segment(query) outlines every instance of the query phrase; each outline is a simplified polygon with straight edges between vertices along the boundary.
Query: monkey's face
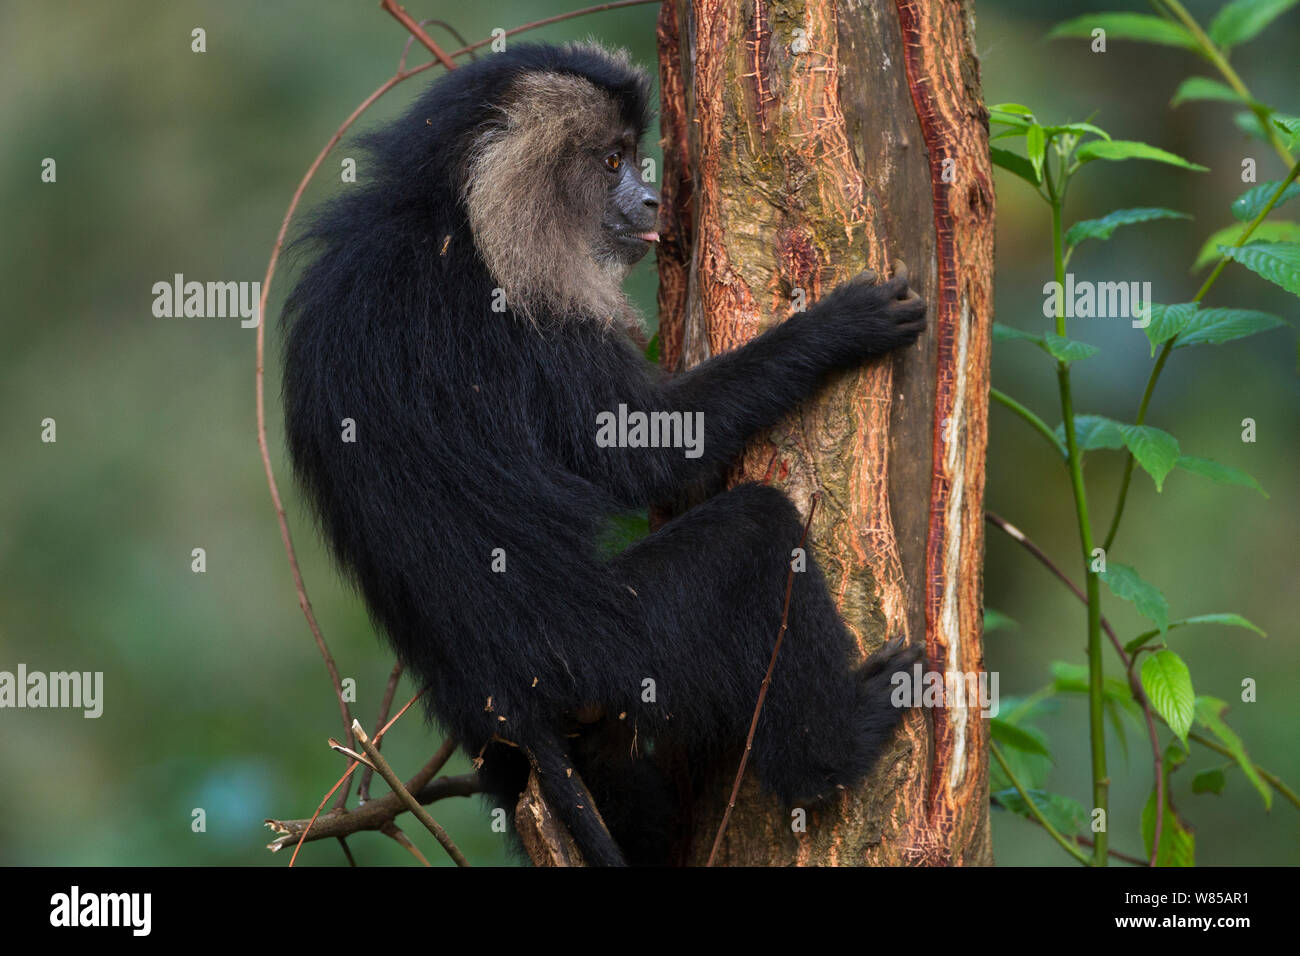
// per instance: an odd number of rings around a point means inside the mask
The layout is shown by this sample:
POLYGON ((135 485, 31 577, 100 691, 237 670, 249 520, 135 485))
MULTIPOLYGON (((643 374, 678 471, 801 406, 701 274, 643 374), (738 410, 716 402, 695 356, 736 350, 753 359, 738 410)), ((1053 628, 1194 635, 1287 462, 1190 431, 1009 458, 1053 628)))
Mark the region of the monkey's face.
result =
POLYGON ((598 233, 593 245, 596 258, 629 266, 640 260, 659 237, 656 227, 659 207, 658 194, 641 180, 638 170, 636 142, 633 131, 629 130, 617 139, 603 143, 590 153, 599 162, 599 174, 605 186, 603 207, 598 233))
MULTIPOLYGON (((567 73, 536 71, 519 75, 494 113, 492 121, 477 131, 465 168, 464 201, 477 250, 515 312, 532 317, 547 311, 554 318, 591 318, 607 322, 627 308, 620 286, 630 266, 643 258, 655 240, 659 202, 656 192, 641 180, 638 149, 641 98, 603 88, 589 79, 567 73)), ((631 70, 622 59, 610 59, 610 67, 631 70)))

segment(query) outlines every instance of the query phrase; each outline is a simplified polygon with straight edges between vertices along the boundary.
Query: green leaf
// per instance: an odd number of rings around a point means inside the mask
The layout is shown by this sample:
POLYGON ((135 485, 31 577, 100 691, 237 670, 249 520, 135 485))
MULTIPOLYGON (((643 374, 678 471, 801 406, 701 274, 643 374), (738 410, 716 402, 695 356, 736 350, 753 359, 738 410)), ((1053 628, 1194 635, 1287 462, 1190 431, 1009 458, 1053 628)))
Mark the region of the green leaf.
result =
POLYGON ((990 146, 990 157, 993 164, 1009 171, 1037 187, 1041 181, 1040 174, 1029 160, 1013 152, 996 147, 990 146))
MULTIPOLYGON (((1261 212, 1281 185, 1281 181, 1259 183, 1234 200, 1231 207, 1234 217, 1243 222, 1250 222, 1261 212)), ((1291 182, 1283 191, 1273 209, 1300 194, 1300 182, 1291 182)))
POLYGON ((1271 789, 1261 777, 1246 752, 1240 737, 1226 725, 1221 716, 1228 709, 1226 702, 1209 696, 1196 698, 1194 706, 1195 717, 1197 721, 1214 735, 1229 751, 1237 763, 1260 794, 1267 809, 1271 809, 1272 793, 1271 789))
MULTIPOLYGON (((1049 793, 1036 789, 1026 789, 1030 799, 1045 819, 1059 832, 1068 838, 1085 829, 1088 823, 1087 811, 1077 801, 1067 796, 1049 793)), ((991 798, 995 805, 1010 812, 1033 819, 1030 809, 1016 789, 1009 788, 992 793, 991 798)))
POLYGON ((1074 246, 1087 239, 1107 240, 1119 226, 1160 219, 1191 219, 1191 215, 1163 208, 1146 207, 1118 210, 1097 219, 1079 221, 1071 226, 1064 237, 1067 246, 1074 246))
MULTIPOLYGON (((1086 666, 1054 660, 1049 667, 1053 677, 1053 689, 1059 693, 1073 693, 1088 694, 1090 689, 1089 672, 1086 666)), ((1132 693, 1126 681, 1113 676, 1103 676, 1102 690, 1104 700, 1117 705, 1119 709, 1136 718, 1142 712, 1133 699, 1132 693)))
MULTIPOLYGON (((1240 627, 1254 631, 1261 636, 1267 636, 1264 631, 1242 616, 1234 613, 1213 613, 1194 616, 1176 621, 1170 623, 1167 630, 1171 631, 1177 628, 1197 624, 1216 624, 1240 627)), ((1151 640, 1159 635, 1160 631, 1149 631, 1126 643, 1125 651, 1131 654, 1151 640)))
POLYGON ((1181 456, 1176 464, 1178 468, 1200 475, 1218 483, 1253 488, 1266 498, 1270 497, 1251 475, 1237 468, 1219 463, 1210 459, 1187 456, 1181 456))
POLYGON ((1036 123, 1028 127, 1026 135, 1026 151, 1028 159, 1032 166, 1035 174, 1035 180, 1039 182, 1042 178, 1047 138, 1043 128, 1036 123))
POLYGON ((1184 102, 1195 101, 1223 101, 1245 103, 1250 101, 1223 83, 1206 77, 1192 76, 1184 80, 1177 89, 1169 105, 1174 108, 1184 102))
POLYGON ((1162 632, 1168 628, 1168 604, 1161 591, 1141 578, 1132 567, 1110 560, 1107 565, 1107 571, 1099 575, 1116 597, 1132 602, 1140 613, 1157 625, 1158 629, 1162 632))
POLYGON ((1222 8, 1211 23, 1208 33, 1215 44, 1224 49, 1251 40, 1267 27, 1269 23, 1296 4, 1297 0, 1234 0, 1222 8))
POLYGON ((1277 127, 1289 135, 1290 139, 1289 147, 1293 149, 1300 137, 1300 117, 1287 116, 1281 115, 1272 115, 1272 121, 1277 127))
POLYGON ((1099 353, 1099 348, 1087 343, 1070 339, 1048 332, 1043 335, 1041 345, 1050 354, 1057 359, 1066 363, 1091 357, 1099 353))
POLYGON ((1093 29, 1104 29, 1108 38, 1147 42, 1196 50, 1197 43, 1190 33, 1180 25, 1156 16, 1123 12, 1109 12, 1083 15, 1057 24, 1048 34, 1049 39, 1085 37, 1090 39, 1093 29))
POLYGON ((1026 122, 1033 121, 1033 113, 1030 108, 1022 104, 1008 102, 988 106, 990 113, 1006 113, 1028 118, 1026 122))
POLYGON ((1026 135, 1028 126, 1014 127, 1016 126, 1011 126, 991 136, 990 141, 1011 137, 1021 137, 1026 135))
POLYGON ((1089 134, 1097 135, 1105 140, 1111 140, 1110 135, 1102 129, 1090 123, 1084 122, 1075 122, 1057 125, 1050 125, 1043 128, 1048 137, 1064 134, 1068 134, 1080 137, 1089 134))
MULTIPOLYGON (((1192 271, 1196 271, 1219 259, 1221 255, 1219 249, 1221 245, 1235 246, 1249 225, 1241 223, 1231 225, 1217 231, 1208 238, 1202 246, 1192 267, 1192 271)), ((1279 220, 1265 220, 1259 224, 1252 233, 1250 242, 1273 241, 1287 242, 1300 241, 1300 224, 1291 221, 1279 220)))
POLYGON ((1161 716, 1184 745, 1195 715, 1195 696, 1189 671, 1184 661, 1173 651, 1166 649, 1154 652, 1143 661, 1141 672, 1141 682, 1153 709, 1161 716))
POLYGON ((645 357, 649 360, 657 364, 660 356, 660 337, 657 330, 648 343, 645 350, 645 357))
POLYGON ((1193 777, 1192 790, 1194 794, 1208 793, 1221 794, 1226 784, 1226 774, 1220 766, 1199 772, 1193 777))
POLYGON ((1015 750, 1050 758, 1051 754, 1046 745, 1045 740, 1035 736, 1026 729, 994 716, 989 720, 991 736, 996 742, 1015 750))
POLYGON ((1150 474, 1154 481, 1158 492, 1162 490, 1163 480, 1175 466, 1181 454, 1178 441, 1171 435, 1150 425, 1120 425, 1120 431, 1128 448, 1140 466, 1150 474))
POLYGON ((1120 161, 1131 159, 1141 159, 1165 163, 1196 171, 1209 171, 1208 168, 1191 162, 1165 150, 1136 141, 1114 140, 1109 141, 1093 140, 1081 146, 1076 153, 1076 157, 1081 163, 1097 159, 1120 161))
POLYGON ((1042 346, 1042 333, 1031 333, 997 322, 993 322, 992 336, 994 341, 1009 341, 1018 340, 1029 341, 1042 346))
POLYGON ((1300 243, 1267 243, 1261 242, 1235 248, 1221 246, 1220 252, 1266 279, 1280 286, 1295 295, 1300 296, 1300 243))
POLYGON ((1289 127, 1285 124, 1289 121, 1295 121, 1297 117, 1291 117, 1284 114, 1268 113, 1266 119, 1262 122, 1257 114, 1251 110, 1245 110, 1235 113, 1233 119, 1238 128, 1250 136, 1266 142, 1270 142, 1270 136, 1280 130, 1284 135, 1292 135, 1289 127), (1264 126, 1271 119, 1273 123, 1280 124, 1276 128, 1264 126))
MULTIPOLYGON (((1103 449, 1117 450, 1124 447, 1124 440, 1119 423, 1101 416, 1089 415, 1076 415, 1074 420, 1076 439, 1080 449, 1084 451, 1103 449)), ((1066 441, 1063 424, 1057 426, 1056 432, 1062 443, 1066 441)))
POLYGON ((1184 326, 1174 348, 1205 344, 1220 344, 1281 327, 1285 327, 1287 323, 1277 316, 1262 311, 1230 308, 1214 308, 1195 311, 1184 326))
MULTIPOLYGON (((1009 748, 1004 751, 1004 756, 1016 778, 1027 789, 1044 786, 1053 766, 1052 759, 1039 753, 1028 752, 1013 748, 1009 748)), ((996 762, 991 762, 989 768, 989 791, 996 791, 1015 787, 1011 780, 996 762)), ((1035 727, 1026 725, 1023 721, 1030 718, 1026 716, 1017 720, 1014 725, 1039 741, 1043 750, 1047 750, 1047 736, 1035 727)), ((1013 723, 1010 719, 1003 723, 1013 723)))
POLYGON ((1044 333, 1031 333, 995 322, 993 326, 993 341, 1027 341, 1037 345, 1058 360, 1068 362, 1088 358, 1099 353, 1100 349, 1090 344, 1062 337, 1050 332, 1044 333))
POLYGON ((1196 301, 1171 305, 1151 304, 1150 320, 1144 331, 1150 342, 1152 355, 1155 353, 1155 347, 1183 331, 1191 320, 1198 307, 1196 301))

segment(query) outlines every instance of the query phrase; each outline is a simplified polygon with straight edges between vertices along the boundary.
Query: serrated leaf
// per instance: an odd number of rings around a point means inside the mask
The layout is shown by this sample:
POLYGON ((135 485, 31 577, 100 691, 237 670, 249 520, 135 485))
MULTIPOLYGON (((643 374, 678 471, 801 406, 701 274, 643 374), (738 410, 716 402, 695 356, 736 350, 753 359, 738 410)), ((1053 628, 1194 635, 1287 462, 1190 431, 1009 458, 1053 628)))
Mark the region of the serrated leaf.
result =
POLYGON ((1242 247, 1220 247, 1220 252, 1264 278, 1280 286, 1295 295, 1300 296, 1300 243, 1252 243, 1242 247))
POLYGON ((990 732, 993 740, 1009 748, 1031 754, 1052 758, 1044 740, 1037 737, 1028 730, 995 716, 989 720, 990 732))
POLYGON ((1013 629, 1018 627, 1018 623, 1009 616, 995 609, 985 607, 983 614, 983 630, 985 634, 998 630, 1013 629))
POLYGON ((1066 246, 1074 246, 1087 239, 1107 240, 1119 226, 1160 219, 1192 219, 1188 214, 1168 209, 1150 207, 1117 210, 1097 219, 1083 220, 1072 225, 1065 235, 1066 246))
POLYGON ((1209 171, 1207 167, 1194 163, 1165 150, 1138 141, 1114 140, 1108 141, 1094 140, 1083 145, 1076 151, 1076 157, 1081 163, 1097 159, 1116 161, 1136 159, 1160 162, 1196 171, 1209 171))
MULTIPOLYGON (((1079 448, 1084 451, 1103 449, 1117 450, 1124 447, 1124 440, 1119 423, 1101 416, 1080 414, 1075 416, 1075 435, 1079 448)), ((1066 442, 1063 424, 1057 426, 1056 433, 1062 443, 1066 442)))
POLYGON ((1226 784, 1226 775, 1221 767, 1217 767, 1198 772, 1194 777, 1192 783, 1192 790, 1194 794, 1208 793, 1221 794, 1226 784))
MULTIPOLYGON (((1234 218, 1244 222, 1250 222, 1261 212, 1281 185, 1281 181, 1273 181, 1259 184, 1253 187, 1234 200, 1231 207, 1234 218)), ((1300 194, 1300 182, 1292 182, 1283 191, 1274 207, 1274 209, 1300 194)))
POLYGON ((1237 763, 1260 794, 1267 809, 1271 809, 1272 790, 1260 776, 1247 754, 1240 738, 1222 719, 1222 715, 1227 709, 1227 704, 1221 700, 1209 696, 1195 698, 1194 710, 1196 721, 1211 732, 1229 751, 1237 763))
POLYGON ((1180 25, 1156 16, 1123 12, 1108 12, 1083 15, 1057 24, 1048 34, 1048 39, 1091 37, 1093 29, 1104 29, 1108 39, 1119 39, 1153 43, 1195 50, 1198 45, 1190 33, 1180 25))
POLYGON ((1026 151, 1027 157, 1033 168, 1036 182, 1042 179, 1047 137, 1042 127, 1035 123, 1029 126, 1026 132, 1026 151))
POLYGON ((1180 334, 1174 348, 1205 344, 1220 344, 1286 326, 1282 319, 1272 314, 1256 310, 1225 308, 1199 309, 1190 317, 1180 334))
POLYGON ((1013 152, 996 147, 990 146, 990 158, 993 164, 1009 171, 1037 187, 1041 181, 1041 176, 1029 160, 1013 152))
MULTIPOLYGON (((1159 849, 1157 853, 1157 866, 1191 867, 1195 865, 1195 835, 1185 827, 1169 800, 1169 787, 1166 782, 1165 791, 1166 798, 1159 849)), ((1142 812, 1141 824, 1147 855, 1151 854, 1154 838, 1157 794, 1154 787, 1142 812)))
POLYGON ((1193 76, 1187 78, 1180 84, 1170 102, 1170 107, 1176 107, 1182 103, 1192 101, 1221 101, 1245 103, 1250 101, 1222 82, 1207 77, 1193 76))
POLYGON ((1116 597, 1132 602, 1140 613, 1157 625, 1158 629, 1162 632, 1168 628, 1168 603, 1160 590, 1147 582, 1130 566, 1109 560, 1107 570, 1099 575, 1116 597))
MULTIPOLYGON (((1221 254, 1218 249, 1224 245, 1235 246, 1248 226, 1248 222, 1228 226, 1213 233, 1203 244, 1192 267, 1192 271, 1196 271, 1219 259, 1221 254)), ((1300 224, 1284 220, 1265 220, 1258 225, 1251 235, 1250 243, 1270 241, 1291 242, 1300 240, 1300 224)))
POLYGON ((1177 439, 1168 433, 1151 426, 1126 424, 1120 426, 1120 431, 1126 445, 1139 465, 1150 474, 1154 481, 1158 492, 1162 490, 1163 480, 1175 466, 1181 454, 1177 439))
MULTIPOLYGON (((1063 795, 1047 793, 1037 789, 1025 789, 1030 799, 1042 815, 1058 832, 1067 837, 1075 835, 1086 828, 1088 819, 1087 811, 1076 800, 1063 795)), ((1009 788, 992 793, 991 798, 996 805, 1008 811, 1032 819, 1029 807, 1016 789, 1009 788)))
POLYGON ((1092 357, 1100 352, 1099 348, 1090 344, 1056 335, 1055 333, 1048 332, 1043 334, 1042 341, 1042 347, 1055 358, 1066 363, 1092 357))
POLYGON ((1144 331, 1150 342, 1152 355, 1156 347, 1184 330, 1199 307, 1197 302, 1188 302, 1170 305, 1151 304, 1150 320, 1144 331))
POLYGON ((1269 23, 1296 4, 1297 0, 1234 0, 1222 8, 1211 23, 1208 32, 1211 39, 1218 46, 1225 49, 1252 39, 1267 27, 1269 23))
POLYGON ((1184 661, 1174 651, 1163 649, 1150 654, 1143 662, 1141 670, 1141 683, 1153 709, 1161 716, 1184 745, 1195 715, 1195 696, 1189 671, 1184 661))

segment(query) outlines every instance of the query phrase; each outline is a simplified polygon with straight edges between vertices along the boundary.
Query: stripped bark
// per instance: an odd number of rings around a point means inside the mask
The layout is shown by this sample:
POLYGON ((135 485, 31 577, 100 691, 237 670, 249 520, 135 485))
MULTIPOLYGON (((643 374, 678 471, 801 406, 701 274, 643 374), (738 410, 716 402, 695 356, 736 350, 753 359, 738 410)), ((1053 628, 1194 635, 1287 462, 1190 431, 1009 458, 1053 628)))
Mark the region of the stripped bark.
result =
MULTIPOLYGON (((896 634, 925 642, 931 669, 969 673, 981 670, 982 506, 991 312, 993 194, 969 3, 952 0, 741 0, 667 0, 659 24, 664 152, 664 223, 659 251, 662 362, 674 371, 741 344, 790 314, 801 295, 809 304, 866 266, 887 274, 895 258, 907 262, 912 283, 929 302, 929 328, 918 346, 840 378, 748 450, 732 478, 760 479, 776 454, 776 481, 806 514, 814 491, 822 498, 811 533, 825 576, 864 655, 896 634)), ((991 863, 987 799, 987 727, 963 702, 911 717, 872 777, 833 809, 809 814, 806 832, 793 832, 789 815, 746 779, 719 860, 734 865, 991 863)), ((724 806, 734 765, 721 768, 697 805, 689 861, 703 862, 724 806)))

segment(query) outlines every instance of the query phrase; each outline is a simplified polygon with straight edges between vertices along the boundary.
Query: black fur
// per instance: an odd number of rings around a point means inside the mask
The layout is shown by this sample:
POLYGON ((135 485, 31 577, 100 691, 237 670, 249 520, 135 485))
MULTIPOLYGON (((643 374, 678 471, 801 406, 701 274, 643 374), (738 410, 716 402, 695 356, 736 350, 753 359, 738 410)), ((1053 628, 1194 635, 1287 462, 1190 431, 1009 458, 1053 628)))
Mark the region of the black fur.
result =
MULTIPOLYGON (((612 515, 667 499, 732 462, 747 441, 815 392, 827 375, 912 342, 924 326, 924 305, 901 280, 849 282, 744 347, 667 379, 622 334, 588 321, 525 322, 490 309, 495 282, 477 256, 458 188, 458 171, 473 134, 521 70, 576 72, 617 95, 627 119, 643 130, 647 103, 637 77, 597 54, 544 46, 518 46, 450 73, 432 86, 405 118, 371 138, 370 183, 323 207, 304 236, 317 252, 290 298, 284 387, 289 445, 296 470, 339 562, 360 589, 378 625, 427 692, 431 711, 473 756, 483 755, 482 774, 494 801, 511 815, 533 757, 545 794, 592 864, 664 861, 668 833, 682 812, 650 752, 670 745, 698 766, 737 754, 778 632, 789 561, 803 531, 800 515, 779 490, 749 483, 717 495, 617 555, 603 557, 598 545, 612 515), (597 448, 597 414, 628 408, 704 412, 704 456, 688 459, 681 448, 597 448), (615 838, 607 839, 568 769, 585 779, 615 838), (345 417, 356 420, 356 443, 340 440, 345 417), (656 701, 642 702, 644 678, 655 681, 656 701), (506 552, 506 573, 491 568, 497 547, 506 552)), ((888 677, 917 656, 896 646, 857 673, 850 669, 851 641, 816 565, 796 577, 786 638, 755 742, 754 765, 761 781, 784 801, 814 801, 865 776, 902 716, 889 702, 888 677)))

